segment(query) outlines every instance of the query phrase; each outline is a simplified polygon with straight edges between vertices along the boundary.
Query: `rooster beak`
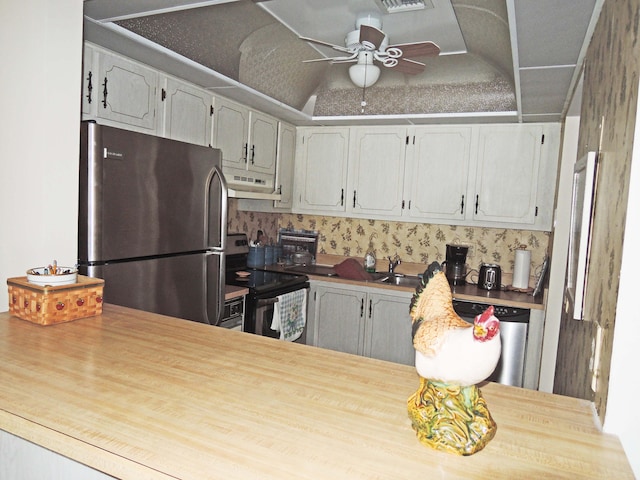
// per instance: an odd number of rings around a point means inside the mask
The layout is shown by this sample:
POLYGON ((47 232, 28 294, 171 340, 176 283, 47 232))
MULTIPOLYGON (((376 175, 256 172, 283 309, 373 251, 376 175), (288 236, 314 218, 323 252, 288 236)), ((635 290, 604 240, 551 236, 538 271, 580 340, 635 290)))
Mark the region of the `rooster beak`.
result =
POLYGON ((474 336, 478 338, 484 338, 487 334, 487 332, 483 325, 476 324, 475 326, 474 324, 474 336))

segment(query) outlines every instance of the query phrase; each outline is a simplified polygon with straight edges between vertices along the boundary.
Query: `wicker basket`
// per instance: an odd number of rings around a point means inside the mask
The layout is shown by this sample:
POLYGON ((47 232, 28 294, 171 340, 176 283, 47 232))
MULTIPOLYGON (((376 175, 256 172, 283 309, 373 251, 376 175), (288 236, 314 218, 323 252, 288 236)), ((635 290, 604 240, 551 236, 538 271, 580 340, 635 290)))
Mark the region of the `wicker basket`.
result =
POLYGON ((26 277, 7 278, 9 298, 9 313, 22 319, 42 325, 50 325, 102 314, 102 307, 104 280, 78 275, 77 283, 59 286, 40 286, 28 282, 26 277))

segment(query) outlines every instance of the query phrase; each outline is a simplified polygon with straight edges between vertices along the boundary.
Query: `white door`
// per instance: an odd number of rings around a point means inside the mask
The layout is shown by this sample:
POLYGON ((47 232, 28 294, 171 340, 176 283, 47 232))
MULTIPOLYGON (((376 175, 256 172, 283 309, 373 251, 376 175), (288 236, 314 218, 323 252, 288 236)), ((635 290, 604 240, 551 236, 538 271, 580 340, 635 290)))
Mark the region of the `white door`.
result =
POLYGON ((236 170, 246 170, 247 166, 248 146, 249 116, 249 111, 244 107, 217 96, 215 100, 214 139, 214 147, 221 149, 223 158, 222 162, 224 167, 232 168, 236 170))
POLYGON ((409 155, 407 170, 405 199, 410 199, 404 214, 414 219, 433 219, 462 220, 470 200, 465 197, 467 191, 472 131, 470 127, 417 127, 410 136, 409 155))
POLYGON ((349 127, 324 128, 306 129, 297 138, 296 174, 296 191, 294 199, 294 207, 299 211, 344 212, 346 207, 346 188, 349 142, 349 127))
POLYGON ((162 90, 161 96, 164 108, 163 117, 162 135, 169 138, 185 142, 206 146, 211 145, 211 136, 213 96, 207 91, 169 77, 166 81, 166 85, 162 90))
POLYGON ((291 210, 293 203, 293 193, 294 171, 295 156, 296 134, 296 129, 291 125, 281 122, 279 124, 277 155, 277 165, 276 190, 281 196, 281 200, 274 202, 274 208, 280 209, 291 210))
POLYGON ((250 111, 250 118, 249 136, 248 147, 248 158, 247 165, 249 171, 275 175, 276 165, 276 149, 278 130, 277 132, 278 124, 277 120, 273 118, 255 111, 250 111))
POLYGON ((541 126, 512 125, 482 127, 479 133, 477 167, 475 183, 475 196, 471 199, 473 203, 472 215, 474 220, 507 222, 523 224, 535 224, 537 187, 543 130, 541 126))
POLYGON ((97 117, 114 121, 126 125, 138 127, 155 132, 156 128, 155 110, 158 75, 156 71, 137 63, 112 54, 99 52, 99 73, 97 81, 97 100, 97 117))
POLYGON ((349 179, 350 183, 347 199, 349 209, 354 213, 375 216, 401 215, 403 206, 403 187, 407 132, 405 127, 386 127, 370 128, 358 128, 352 131, 352 141, 349 179))

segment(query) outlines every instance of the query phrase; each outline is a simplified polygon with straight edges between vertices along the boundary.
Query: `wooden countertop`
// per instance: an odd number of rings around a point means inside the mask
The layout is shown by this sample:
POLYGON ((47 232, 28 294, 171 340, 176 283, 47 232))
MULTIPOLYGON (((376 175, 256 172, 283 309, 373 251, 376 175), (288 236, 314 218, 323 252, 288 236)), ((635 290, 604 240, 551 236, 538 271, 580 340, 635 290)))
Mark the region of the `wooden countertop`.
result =
POLYGON ((418 442, 408 420, 406 400, 417 389, 419 380, 412 367, 301 345, 105 304, 104 315, 43 327, 0 313, 0 428, 13 434, 116 477, 134 479, 154 478, 171 479, 327 479, 456 478, 634 478, 617 437, 599 432, 591 404, 586 401, 490 383, 480 388, 498 427, 496 436, 483 451, 466 458, 431 450, 418 442))
POLYGON ((228 300, 244 296, 249 293, 249 289, 245 287, 242 287, 230 285, 225 285, 225 300, 228 300))
MULTIPOLYGON (((506 306, 536 310, 544 310, 544 300, 541 296, 535 297, 529 294, 515 291, 499 290, 488 291, 480 289, 475 285, 467 284, 467 285, 451 287, 454 298, 467 301, 487 303, 495 305, 506 306)), ((364 285, 384 289, 400 291, 414 292, 416 290, 410 287, 393 285, 377 282, 367 282, 359 280, 352 280, 343 278, 336 276, 330 276, 308 275, 310 279, 314 280, 355 285, 364 285)), ((416 275, 423 272, 424 268, 415 267, 413 263, 412 265, 404 265, 405 270, 398 269, 399 273, 403 273, 407 275, 416 275)), ((275 271, 287 272, 287 266, 272 265, 264 268, 275 271)), ((322 257, 325 266, 333 266, 334 256, 324 255, 322 257)))

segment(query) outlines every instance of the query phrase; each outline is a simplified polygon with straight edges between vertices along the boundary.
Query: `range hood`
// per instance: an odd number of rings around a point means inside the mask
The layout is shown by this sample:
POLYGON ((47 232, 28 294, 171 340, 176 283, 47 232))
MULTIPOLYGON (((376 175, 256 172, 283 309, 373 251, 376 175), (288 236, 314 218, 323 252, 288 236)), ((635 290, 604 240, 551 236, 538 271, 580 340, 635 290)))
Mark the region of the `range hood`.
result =
POLYGON ((235 185, 230 185, 228 188, 228 198, 236 198, 251 199, 262 200, 281 201, 281 194, 276 192, 243 190, 241 186, 239 188, 235 185))
POLYGON ((223 165, 223 171, 228 187, 228 196, 231 198, 240 198, 264 200, 281 200, 281 194, 275 189, 274 182, 274 175, 248 172, 231 168, 225 168, 223 165))

